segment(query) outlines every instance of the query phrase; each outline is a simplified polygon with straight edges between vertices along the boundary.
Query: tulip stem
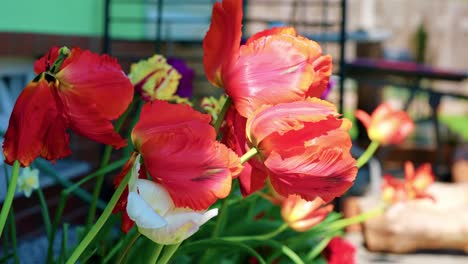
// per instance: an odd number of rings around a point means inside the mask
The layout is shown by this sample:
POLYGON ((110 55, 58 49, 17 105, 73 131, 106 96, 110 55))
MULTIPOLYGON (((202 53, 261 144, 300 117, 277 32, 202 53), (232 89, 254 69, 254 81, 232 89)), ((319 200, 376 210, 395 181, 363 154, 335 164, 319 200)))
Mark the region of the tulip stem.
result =
POLYGON ((172 245, 166 246, 163 254, 161 258, 158 262, 158 264, 167 264, 171 258, 177 250, 181 244, 183 242, 180 242, 180 243, 172 245))
POLYGON ((306 257, 306 261, 311 261, 315 259, 326 247, 336 234, 334 231, 332 234, 327 236, 324 238, 310 251, 309 252, 306 257))
POLYGON ((254 147, 252 148, 243 155, 240 159, 240 160, 242 164, 249 160, 250 159, 255 156, 259 153, 257 148, 254 147))
POLYGON ((222 237, 221 239, 234 242, 241 242, 247 240, 255 240, 259 241, 266 240, 270 239, 276 236, 281 233, 288 228, 288 226, 285 222, 284 224, 278 227, 278 228, 271 232, 265 234, 252 236, 240 236, 226 237, 222 237))
POLYGON ((377 216, 383 213, 385 207, 381 206, 378 207, 374 209, 358 215, 350 218, 341 219, 331 223, 325 227, 326 229, 335 231, 346 227, 350 225, 360 223, 365 221, 370 218, 377 216))
MULTIPOLYGON (((14 196, 18 179, 20 167, 20 162, 17 160, 14 161, 11 179, 9 183, 7 193, 4 202, 3 206, 0 213, 0 237, 1 237, 7 218, 10 211, 14 196)), ((7 175, 4 176, 7 177, 7 175)))
MULTIPOLYGON (((97 204, 102 188, 103 183, 105 178, 106 173, 102 173, 97 176, 94 190, 93 191, 93 198, 89 208, 87 220, 86 224, 86 228, 89 229, 93 223, 95 218, 97 204)), ((127 109, 120 117, 117 121, 115 125, 115 132, 119 132, 123 125, 133 108, 137 99, 133 99, 127 109)), ((112 146, 106 144, 103 155, 99 169, 106 167, 110 160, 112 151, 112 146)))
POLYGON ((103 226, 111 214, 113 209, 117 203, 120 197, 124 191, 131 176, 131 172, 129 172, 122 181, 108 203, 102 214, 83 239, 74 251, 70 257, 65 264, 71 264, 76 263, 78 259, 83 252, 92 241, 97 234, 103 226))
POLYGON ((216 133, 218 134, 220 128, 227 112, 232 103, 232 99, 229 97, 227 97, 225 102, 213 126, 214 126, 216 133))
POLYGON ((153 263, 157 263, 157 261, 163 248, 164 248, 164 245, 160 244, 155 244, 154 252, 151 257, 149 261, 148 262, 148 263, 153 264, 153 263))
POLYGON ((376 141, 372 141, 362 155, 358 158, 356 166, 359 168, 366 164, 373 155, 378 148, 379 147, 379 143, 376 141))

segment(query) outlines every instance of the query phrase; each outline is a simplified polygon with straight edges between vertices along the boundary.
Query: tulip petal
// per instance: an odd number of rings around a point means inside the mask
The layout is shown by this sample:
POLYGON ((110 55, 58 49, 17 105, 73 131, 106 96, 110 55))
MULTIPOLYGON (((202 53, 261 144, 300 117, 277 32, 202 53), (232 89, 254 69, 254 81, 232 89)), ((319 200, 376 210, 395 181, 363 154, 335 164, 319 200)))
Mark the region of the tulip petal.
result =
POLYGON ((59 54, 60 47, 56 46, 50 48, 48 52, 42 57, 34 62, 34 71, 37 75, 38 74, 48 71, 53 65, 57 58, 58 58, 59 54))
POLYGON ((63 68, 55 75, 60 81, 59 88, 80 97, 89 105, 93 105, 102 118, 110 120, 115 119, 125 111, 132 100, 134 91, 133 86, 115 59, 107 55, 100 56, 87 50, 83 51, 74 47, 71 52, 70 56, 66 59, 63 68))
POLYGON ((311 201, 317 197, 321 198, 327 203, 341 195, 351 187, 357 173, 356 162, 349 153, 349 149, 351 145, 347 132, 337 130, 329 132, 326 136, 317 138, 314 146, 308 146, 301 155, 283 156, 273 150, 265 161, 265 165, 270 172, 270 179, 273 186, 278 193, 284 196, 292 194, 298 194, 304 199, 311 201))
POLYGON ((208 80, 217 87, 223 87, 223 79, 222 72, 226 66, 231 63, 239 48, 241 38, 242 18, 243 13, 242 8, 242 1, 236 0, 224 0, 222 3, 216 2, 213 7, 211 24, 203 42, 203 47, 204 53, 203 60, 205 72, 208 80))
POLYGON ((257 40, 267 36, 274 35, 278 35, 283 34, 287 35, 296 36, 297 35, 297 31, 292 27, 272 27, 274 28, 267 29, 256 33, 248 39, 245 45, 249 45, 256 41, 257 40))
POLYGON ((170 210, 175 206, 169 194, 162 186, 155 183, 151 181, 144 179, 140 179, 135 182, 136 189, 138 193, 151 208, 158 214, 162 216, 166 214, 170 210))
POLYGON ((151 206, 139 195, 135 192, 130 192, 128 196, 128 200, 126 209, 130 219, 134 221, 139 228, 160 228, 165 226, 168 224, 165 219, 155 212, 151 206))
POLYGON ((159 244, 167 245, 176 244, 186 239, 198 231, 199 227, 210 219, 214 217, 218 214, 218 209, 213 209, 206 212, 198 212, 181 210, 168 215, 165 218, 168 223, 168 225, 162 228, 157 229, 153 229, 139 228, 140 233, 141 233, 153 241, 159 244))
POLYGON ((366 129, 370 127, 371 121, 371 117, 367 112, 358 109, 358 110, 355 111, 355 117, 363 124, 366 129))
POLYGON ((193 110, 190 106, 181 104, 171 104, 167 102, 159 100, 156 100, 151 103, 147 103, 143 106, 138 123, 135 126, 132 132, 132 140, 137 149, 142 144, 153 135, 158 132, 173 128, 179 128, 190 129, 193 133, 202 134, 207 138, 214 139, 216 138, 216 134, 213 128, 209 123, 211 119, 210 115, 201 113, 193 110))
POLYGON ((78 134, 104 144, 112 145, 115 148, 120 148, 126 146, 126 141, 121 138, 119 134, 114 131, 113 124, 105 117, 101 113, 96 107, 88 102, 85 97, 83 97, 77 94, 72 90, 63 90, 59 93, 65 108, 65 112, 67 115, 70 123, 69 125, 72 130, 78 134))
POLYGON ((229 194, 231 187, 232 176, 240 172, 241 168, 240 161, 237 155, 222 144, 211 139, 207 138, 203 135, 192 134, 183 129, 179 129, 176 131, 162 132, 155 135, 141 146, 141 153, 144 158, 148 171, 155 181, 161 184, 166 188, 174 202, 176 207, 189 207, 195 210, 202 210, 207 208, 219 198, 224 198, 229 194))
POLYGON ((54 84, 43 79, 38 82, 32 82, 28 84, 22 92, 17 100, 11 115, 8 128, 6 132, 3 147, 6 163, 11 164, 16 160, 19 160, 22 166, 29 166, 32 161, 40 155, 49 160, 54 160, 68 156, 71 152, 68 146, 69 137, 65 130, 66 125, 65 121, 58 111, 56 103, 56 99, 53 94, 54 84))

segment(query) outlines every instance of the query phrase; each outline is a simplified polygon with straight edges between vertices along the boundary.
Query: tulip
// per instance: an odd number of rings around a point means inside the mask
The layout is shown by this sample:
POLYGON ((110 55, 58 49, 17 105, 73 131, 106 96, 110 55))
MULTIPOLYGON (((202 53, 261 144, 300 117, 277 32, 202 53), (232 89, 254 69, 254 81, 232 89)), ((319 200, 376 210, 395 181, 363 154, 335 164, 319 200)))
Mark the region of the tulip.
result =
POLYGON ((348 132, 352 123, 346 119, 340 119, 333 105, 317 98, 311 98, 307 100, 270 106, 265 106, 255 112, 246 122, 247 146, 254 147, 259 151, 258 157, 248 161, 252 170, 248 173, 242 172, 239 178, 244 195, 249 194, 262 188, 267 177, 276 192, 285 197, 295 194, 306 200, 311 201, 318 197, 328 203, 334 198, 343 194, 352 185, 357 173, 356 160, 350 155, 351 142, 348 132))
POLYGON ((224 87, 227 94, 231 97, 238 112, 243 116, 247 118, 257 109, 263 105, 297 101, 310 97, 320 97, 327 86, 332 66, 331 56, 322 56, 321 47, 315 42, 297 34, 295 29, 289 27, 269 29, 258 33, 249 38, 245 44, 240 46, 242 21, 242 0, 225 0, 214 4, 211 24, 203 42, 204 55, 203 59, 206 76, 211 83, 217 87, 224 87))
POLYGON ((352 264, 356 263, 356 247, 351 243, 344 239, 340 237, 334 237, 329 243, 323 252, 328 264, 352 264))
POLYGON ((150 102, 156 99, 165 100, 172 99, 177 90, 181 76, 177 70, 167 63, 165 58, 160 55, 155 55, 146 60, 142 60, 137 63, 131 65, 129 77, 137 92, 140 93, 143 99, 150 102))
POLYGON ((196 211, 186 208, 176 208, 167 190, 160 184, 144 179, 138 179, 138 173, 140 164, 138 156, 129 183, 129 193, 127 199, 126 212, 131 220, 134 221, 140 233, 156 243, 165 245, 178 244, 192 235, 206 222, 217 215, 219 209, 213 209, 206 211, 196 211))
POLYGON ((381 145, 398 144, 402 143, 406 138, 414 129, 414 123, 408 114, 404 111, 398 111, 393 109, 389 103, 383 103, 377 107, 371 116, 362 110, 357 110, 355 115, 362 123, 366 127, 369 138, 373 141, 377 142, 381 145))
POLYGON ((414 199, 421 199, 428 198, 434 200, 432 196, 426 192, 428 187, 433 183, 435 179, 430 164, 426 163, 422 165, 415 171, 413 163, 409 162, 405 162, 405 179, 401 180, 388 175, 384 176, 384 181, 382 187, 382 199, 388 203, 394 203, 406 201, 414 199))
POLYGON ((321 198, 317 198, 312 201, 307 201, 301 198, 297 195, 290 195, 282 202, 281 213, 282 217, 287 224, 293 229, 299 232, 303 232, 310 229, 324 220, 327 216, 333 209, 333 205, 329 205, 322 207, 325 203, 321 198))
MULTIPOLYGON (((230 193, 232 180, 242 169, 239 157, 231 150, 216 140, 216 133, 210 123, 210 116, 196 111, 187 105, 173 104, 163 101, 156 100, 143 106, 139 120, 132 131, 131 138, 136 151, 141 155, 144 161, 144 173, 142 178, 146 179, 146 171, 154 182, 158 183, 168 192, 176 207, 180 208, 185 207, 195 210, 205 210, 220 198, 225 198, 230 193)), ((117 186, 135 161, 134 154, 121 173, 114 181, 117 186)), ((121 210, 126 204, 122 203, 118 206, 121 210)))
POLYGON ((81 135, 101 143, 108 144, 118 148, 125 146, 126 142, 115 132, 111 121, 119 117, 127 108, 133 98, 133 86, 118 64, 116 60, 106 55, 100 56, 89 51, 76 48, 71 49, 54 47, 43 57, 35 62, 34 71, 38 76, 28 84, 19 96, 14 107, 5 136, 3 148, 6 163, 11 164, 17 159, 22 166, 29 166, 33 160, 39 156, 52 161, 65 157, 70 154, 68 128, 81 135))

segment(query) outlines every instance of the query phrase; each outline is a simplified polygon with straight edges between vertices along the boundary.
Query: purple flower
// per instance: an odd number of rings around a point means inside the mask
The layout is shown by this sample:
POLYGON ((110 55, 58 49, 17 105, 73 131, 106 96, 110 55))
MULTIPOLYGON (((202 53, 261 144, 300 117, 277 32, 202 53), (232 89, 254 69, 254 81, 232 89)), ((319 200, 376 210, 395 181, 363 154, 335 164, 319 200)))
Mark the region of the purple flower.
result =
POLYGON ((176 94, 182 97, 190 98, 192 96, 193 92, 193 81, 195 77, 195 72, 192 68, 188 67, 184 60, 176 58, 169 58, 168 57, 167 62, 169 64, 177 70, 182 76, 182 78, 180 79, 178 88, 176 94))

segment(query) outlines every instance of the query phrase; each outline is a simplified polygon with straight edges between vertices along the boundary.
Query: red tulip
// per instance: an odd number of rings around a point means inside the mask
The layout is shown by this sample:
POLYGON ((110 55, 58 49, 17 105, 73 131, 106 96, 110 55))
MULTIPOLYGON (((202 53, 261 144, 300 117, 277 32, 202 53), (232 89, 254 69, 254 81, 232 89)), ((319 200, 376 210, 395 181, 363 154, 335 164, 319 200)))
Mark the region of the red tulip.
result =
POLYGON ((312 201, 307 201, 303 199, 297 195, 291 195, 283 200, 281 209, 281 213, 282 217, 287 224, 293 229, 299 232, 303 232, 308 230, 315 226, 324 220, 327 216, 333 209, 333 205, 330 204, 324 207, 325 203, 321 198, 316 198, 312 201))
POLYGON ((307 100, 262 107, 247 120, 246 126, 248 145, 257 148, 259 152, 258 159, 249 160, 252 169, 250 174, 246 175, 241 174, 240 179, 244 194, 248 194, 262 188, 268 176, 274 190, 283 196, 296 194, 309 201, 319 197, 328 202, 334 198, 343 194, 352 184, 357 173, 356 160, 350 155, 351 142, 348 132, 352 124, 346 119, 339 119, 334 106, 328 102, 315 98, 307 100))
POLYGON ((331 72, 332 63, 330 56, 323 56, 320 46, 315 42, 298 35, 294 28, 276 28, 260 32, 249 38, 245 45, 240 46, 241 35, 242 1, 238 0, 225 0, 221 3, 217 2, 213 7, 212 22, 203 42, 205 72, 209 81, 217 87, 224 87, 227 93, 233 100, 235 107, 242 116, 249 117, 257 109, 263 105, 268 104, 274 105, 280 103, 301 100, 307 97, 319 97, 326 88, 331 72))
POLYGON ((61 49, 63 62, 59 68, 52 67, 53 63, 59 58, 59 47, 54 47, 43 57, 35 62, 34 69, 38 76, 26 86, 17 100, 13 110, 5 136, 3 147, 6 162, 10 164, 17 160, 24 166, 28 166, 38 156, 54 161, 70 154, 68 129, 93 140, 119 148, 125 146, 126 142, 114 131, 111 121, 119 117, 127 108, 133 97, 133 87, 129 80, 120 67, 116 60, 106 55, 100 56, 89 51, 74 48, 70 51, 65 48, 61 49))
POLYGON ((196 111, 186 105, 171 104, 163 101, 156 100, 151 104, 144 105, 141 114, 140 119, 132 131, 132 140, 136 149, 142 156, 146 170, 155 182, 163 186, 168 192, 173 200, 176 207, 188 207, 195 210, 205 210, 219 198, 225 198, 231 190, 232 177, 236 176, 242 169, 239 157, 224 145, 216 141, 216 133, 210 123, 210 116, 196 111))
POLYGON ((369 138, 373 141, 375 141, 382 145, 399 144, 403 142, 406 138, 414 129, 414 123, 408 114, 404 111, 398 111, 393 109, 389 103, 383 103, 375 109, 371 116, 362 110, 357 110, 355 115, 363 124, 366 127, 369 138))
POLYGON ((356 247, 352 244, 346 240, 340 237, 334 237, 329 243, 323 252, 328 264, 352 264, 356 263, 356 247))

